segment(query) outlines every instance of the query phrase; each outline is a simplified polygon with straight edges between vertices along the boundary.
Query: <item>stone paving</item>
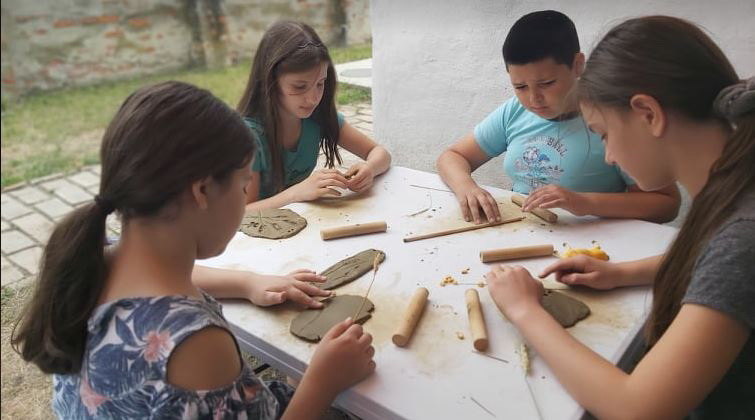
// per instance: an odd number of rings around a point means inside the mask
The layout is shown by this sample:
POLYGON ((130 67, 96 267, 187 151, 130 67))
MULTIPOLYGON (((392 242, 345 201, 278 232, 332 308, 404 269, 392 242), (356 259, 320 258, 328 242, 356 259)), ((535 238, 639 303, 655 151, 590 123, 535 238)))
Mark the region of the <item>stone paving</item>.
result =
MULTIPOLYGON (((76 207, 88 202, 98 193, 100 166, 90 166, 74 172, 51 175, 7 188, 2 190, 0 203, 2 230, 0 239, 2 259, 2 287, 11 286, 21 286, 33 281, 37 272, 44 245, 55 223, 76 207)), ((348 106, 340 106, 339 110, 348 122, 372 138, 372 110, 370 104, 357 104, 348 106)), ((108 234, 114 235, 118 234, 119 224, 116 218, 108 218, 108 234)), ((343 153, 345 167, 358 159, 349 153, 343 153)))

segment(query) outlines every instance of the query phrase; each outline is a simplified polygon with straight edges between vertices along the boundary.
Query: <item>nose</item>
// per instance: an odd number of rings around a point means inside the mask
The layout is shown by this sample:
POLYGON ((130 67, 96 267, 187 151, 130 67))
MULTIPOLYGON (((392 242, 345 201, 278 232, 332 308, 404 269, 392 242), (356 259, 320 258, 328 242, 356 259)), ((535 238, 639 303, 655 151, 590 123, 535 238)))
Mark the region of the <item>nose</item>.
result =
POLYGON ((608 148, 607 146, 605 149, 605 160, 606 164, 610 165, 614 165, 616 163, 612 155, 612 154, 608 148))
POLYGON ((531 89, 530 100, 532 104, 537 105, 542 105, 543 100, 543 96, 541 92, 537 89, 531 89))
POLYGON ((319 103, 320 99, 320 94, 318 90, 319 89, 313 88, 307 93, 306 98, 307 104, 310 106, 315 106, 319 103))

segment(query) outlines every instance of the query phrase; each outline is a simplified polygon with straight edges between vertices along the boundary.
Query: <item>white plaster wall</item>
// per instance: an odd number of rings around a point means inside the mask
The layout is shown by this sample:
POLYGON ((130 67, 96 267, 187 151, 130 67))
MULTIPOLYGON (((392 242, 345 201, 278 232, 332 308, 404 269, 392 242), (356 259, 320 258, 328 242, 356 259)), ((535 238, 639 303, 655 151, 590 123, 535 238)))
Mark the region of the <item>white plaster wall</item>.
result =
MULTIPOLYGON (((731 60, 742 77, 755 76, 755 0, 642 0, 626 1, 604 0, 561 1, 545 0, 469 0, 463 1, 441 0, 372 0, 371 7, 373 38, 373 106, 375 139, 388 145, 394 156, 395 164, 435 172, 435 159, 446 146, 473 129, 476 123, 513 94, 501 55, 501 47, 510 26, 522 15, 536 10, 555 9, 565 13, 575 22, 583 51, 587 53, 609 28, 628 18, 652 14, 664 14, 686 18, 705 27, 731 60)), ((480 168, 475 175, 479 182, 499 186, 510 185, 502 177, 501 156, 480 168)))

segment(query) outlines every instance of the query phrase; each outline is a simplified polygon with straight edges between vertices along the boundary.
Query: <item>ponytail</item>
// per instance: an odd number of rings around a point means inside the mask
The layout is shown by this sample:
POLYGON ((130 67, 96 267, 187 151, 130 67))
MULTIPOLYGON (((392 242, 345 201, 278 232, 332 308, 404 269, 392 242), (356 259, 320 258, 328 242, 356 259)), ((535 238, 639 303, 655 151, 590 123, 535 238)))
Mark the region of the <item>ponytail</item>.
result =
POLYGON ((35 363, 44 373, 68 374, 80 372, 86 342, 88 318, 95 307, 102 290, 107 269, 104 255, 105 237, 105 220, 110 209, 95 202, 88 204, 73 211, 56 226, 45 248, 34 293, 24 313, 15 326, 11 340, 13 348, 28 362, 35 363))

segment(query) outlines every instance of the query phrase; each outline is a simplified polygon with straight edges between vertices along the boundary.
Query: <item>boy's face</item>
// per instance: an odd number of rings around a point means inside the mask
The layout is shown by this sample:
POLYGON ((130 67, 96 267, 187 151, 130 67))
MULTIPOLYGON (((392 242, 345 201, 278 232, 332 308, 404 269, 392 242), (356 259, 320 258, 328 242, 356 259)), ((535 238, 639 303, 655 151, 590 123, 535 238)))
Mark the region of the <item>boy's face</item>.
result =
POLYGON ((577 53, 571 68, 564 64, 558 64, 554 59, 549 57, 541 60, 521 65, 512 64, 507 66, 511 82, 517 97, 524 107, 544 119, 553 119, 564 113, 573 111, 575 107, 569 107, 565 99, 582 71, 584 64, 584 57, 583 53, 577 53))

